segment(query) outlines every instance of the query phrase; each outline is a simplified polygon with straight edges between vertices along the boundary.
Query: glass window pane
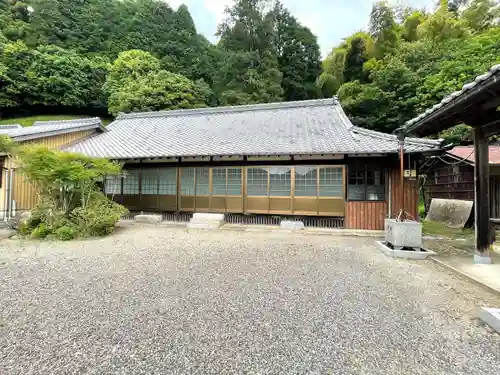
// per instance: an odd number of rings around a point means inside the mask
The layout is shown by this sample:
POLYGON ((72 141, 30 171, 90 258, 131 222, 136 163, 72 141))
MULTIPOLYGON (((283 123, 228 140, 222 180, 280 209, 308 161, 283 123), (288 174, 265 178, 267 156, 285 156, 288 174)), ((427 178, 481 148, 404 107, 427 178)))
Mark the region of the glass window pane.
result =
POLYGON ((267 196, 268 194, 267 190, 268 178, 268 168, 249 168, 247 172, 247 192, 248 196, 267 196))
POLYGON ((371 201, 385 200, 385 186, 383 185, 380 185, 376 186, 367 186, 366 193, 366 200, 371 201))
POLYGON ((121 194, 121 176, 107 176, 105 182, 105 193, 108 194, 121 194))
POLYGON ((367 179, 366 200, 370 201, 377 200, 385 200, 385 185, 384 172, 380 170, 367 170, 367 179))
POLYGON ((177 168, 159 168, 159 194, 164 195, 177 195, 177 168))
POLYGON ((320 168, 319 185, 319 196, 326 197, 343 197, 343 169, 340 167, 328 167, 326 168, 320 168))
POLYGON ((295 196, 317 196, 317 168, 315 167, 303 166, 295 168, 295 196))
POLYGON ((355 200, 366 201, 385 200, 385 178, 384 171, 371 168, 369 169, 351 167, 349 171, 348 200, 355 200))
POLYGON ((242 169, 240 168, 228 168, 227 171, 227 195, 241 195, 242 193, 242 169))
POLYGON ((213 168, 212 171, 212 195, 226 195, 226 168, 213 168))
POLYGON ((362 201, 366 200, 365 192, 367 188, 363 185, 349 185, 348 188, 348 200, 358 201, 362 201))
POLYGON ((194 195, 195 192, 194 187, 194 177, 195 169, 193 168, 183 168, 181 171, 181 195, 195 196, 194 195))
POLYGON ((208 168, 196 168, 196 195, 208 195, 210 194, 209 177, 209 170, 211 170, 207 167, 208 168))
POLYGON ((141 188, 142 194, 154 194, 154 195, 158 194, 158 169, 145 169, 142 171, 142 175, 141 188))
POLYGON ((270 167, 270 196, 291 196, 291 175, 292 167, 270 167))
POLYGON ((127 194, 131 195, 135 194, 139 194, 139 182, 140 170, 127 170, 124 177, 123 184, 123 194, 127 194))

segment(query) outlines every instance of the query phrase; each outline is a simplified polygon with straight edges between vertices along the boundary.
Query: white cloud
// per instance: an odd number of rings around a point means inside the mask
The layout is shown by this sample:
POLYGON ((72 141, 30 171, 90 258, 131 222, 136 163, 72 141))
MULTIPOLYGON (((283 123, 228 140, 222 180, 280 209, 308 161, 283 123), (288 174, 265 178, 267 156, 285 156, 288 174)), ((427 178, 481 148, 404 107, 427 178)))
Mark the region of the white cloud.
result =
POLYGON ((226 7, 231 5, 233 2, 233 0, 203 0, 203 3, 206 9, 213 13, 218 25, 224 18, 224 11, 226 7))

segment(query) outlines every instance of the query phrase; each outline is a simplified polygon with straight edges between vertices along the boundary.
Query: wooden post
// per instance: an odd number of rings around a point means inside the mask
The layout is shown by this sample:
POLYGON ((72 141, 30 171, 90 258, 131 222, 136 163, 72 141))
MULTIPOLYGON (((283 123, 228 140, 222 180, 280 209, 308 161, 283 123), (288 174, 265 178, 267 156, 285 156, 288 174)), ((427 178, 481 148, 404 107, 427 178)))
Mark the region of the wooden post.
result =
POLYGON ((490 219, 489 196, 489 155, 488 138, 484 136, 482 129, 477 126, 473 128, 475 152, 475 218, 476 240, 476 254, 474 258, 477 263, 491 263, 491 259, 489 251, 490 241, 490 219))

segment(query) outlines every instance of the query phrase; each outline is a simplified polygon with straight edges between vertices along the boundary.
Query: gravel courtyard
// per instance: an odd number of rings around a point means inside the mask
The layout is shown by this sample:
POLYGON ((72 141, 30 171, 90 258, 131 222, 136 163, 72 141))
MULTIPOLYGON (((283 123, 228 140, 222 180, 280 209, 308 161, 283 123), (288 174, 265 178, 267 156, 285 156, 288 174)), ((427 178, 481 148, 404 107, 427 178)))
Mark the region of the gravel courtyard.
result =
POLYGON ((500 305, 499 297, 451 274, 431 262, 414 262, 389 259, 375 250, 371 239, 320 235, 301 235, 277 232, 188 232, 184 228, 137 227, 123 229, 109 238, 69 243, 0 241, 0 374, 381 374, 500 374, 500 336, 477 324, 473 319, 475 308, 480 305, 500 305))

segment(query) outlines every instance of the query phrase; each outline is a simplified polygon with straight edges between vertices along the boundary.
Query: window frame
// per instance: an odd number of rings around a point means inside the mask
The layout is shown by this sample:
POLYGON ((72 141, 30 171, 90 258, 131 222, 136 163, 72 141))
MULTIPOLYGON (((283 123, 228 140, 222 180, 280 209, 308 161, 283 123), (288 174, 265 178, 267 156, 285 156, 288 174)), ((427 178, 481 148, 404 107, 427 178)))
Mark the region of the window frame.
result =
POLYGON ((347 165, 346 182, 346 201, 351 202, 387 202, 387 169, 374 167, 370 165, 365 164, 365 165, 347 165), (372 186, 383 186, 384 190, 382 199, 368 199, 368 188, 372 186), (383 183, 378 185, 368 185, 368 171, 375 172, 380 172, 380 175, 383 180, 383 183), (350 198, 350 192, 351 186, 363 186, 363 199, 350 198), (352 172, 356 173, 356 179, 358 180, 359 171, 363 173, 363 185, 355 185, 350 183, 351 175, 352 172))

